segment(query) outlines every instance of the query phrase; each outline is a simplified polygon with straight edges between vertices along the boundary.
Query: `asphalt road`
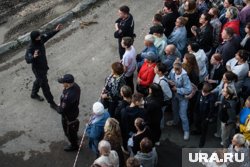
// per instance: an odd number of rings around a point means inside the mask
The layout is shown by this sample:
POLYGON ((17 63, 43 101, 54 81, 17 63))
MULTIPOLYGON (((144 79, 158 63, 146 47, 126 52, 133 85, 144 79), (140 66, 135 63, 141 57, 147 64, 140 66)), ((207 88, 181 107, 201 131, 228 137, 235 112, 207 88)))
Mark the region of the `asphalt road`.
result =
MULTIPOLYGON (((97 100, 104 83, 104 79, 110 72, 110 66, 112 62, 119 60, 117 45, 117 41, 113 38, 114 24, 119 6, 127 4, 130 8, 135 20, 135 32, 138 36, 135 40, 135 47, 138 53, 143 47, 143 37, 148 31, 148 26, 151 22, 153 16, 162 6, 162 0, 111 0, 104 1, 89 11, 87 15, 73 21, 53 39, 47 44, 47 55, 50 69, 48 75, 49 83, 56 102, 59 102, 59 98, 63 87, 56 82, 57 78, 66 73, 72 73, 75 77, 82 90, 80 105, 80 117, 81 122, 79 135, 83 134, 84 122, 88 117, 93 103, 97 100), (83 21, 96 21, 99 23, 80 28, 80 23, 83 21)), ((62 146, 67 143, 66 137, 64 136, 60 120, 60 115, 53 111, 46 102, 39 102, 29 99, 34 78, 31 68, 24 60, 25 48, 0 64, 0 90, 1 94, 0 99, 0 166, 3 167, 68 167, 73 166, 73 164, 76 153, 65 153, 62 146)), ((181 147, 196 147, 198 138, 192 137, 190 141, 184 143, 182 133, 179 129, 173 128, 165 128, 163 134, 161 147, 157 148, 159 155, 159 167, 176 167, 181 166, 181 147)), ((94 155, 85 147, 81 152, 79 158, 78 166, 90 166, 94 159, 94 155)), ((215 147, 218 142, 211 137, 207 144, 215 147)))

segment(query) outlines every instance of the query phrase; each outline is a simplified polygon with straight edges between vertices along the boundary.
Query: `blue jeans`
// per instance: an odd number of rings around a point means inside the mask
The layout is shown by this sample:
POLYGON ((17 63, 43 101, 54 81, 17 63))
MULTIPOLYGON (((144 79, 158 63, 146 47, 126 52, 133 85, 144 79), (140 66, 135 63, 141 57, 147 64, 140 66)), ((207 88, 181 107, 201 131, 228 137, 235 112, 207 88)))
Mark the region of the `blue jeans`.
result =
POLYGON ((178 124, 179 120, 179 118, 181 119, 182 123, 182 127, 184 132, 189 132, 189 123, 187 113, 188 103, 188 99, 186 99, 182 96, 177 94, 176 93, 172 100, 172 104, 173 118, 174 124, 178 124))

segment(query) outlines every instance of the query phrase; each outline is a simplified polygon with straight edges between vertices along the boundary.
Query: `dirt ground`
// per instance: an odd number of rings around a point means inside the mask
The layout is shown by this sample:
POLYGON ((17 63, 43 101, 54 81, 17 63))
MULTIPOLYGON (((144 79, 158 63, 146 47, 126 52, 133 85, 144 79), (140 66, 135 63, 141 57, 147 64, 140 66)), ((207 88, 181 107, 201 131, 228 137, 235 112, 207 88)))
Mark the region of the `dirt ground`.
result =
POLYGON ((30 31, 35 28, 39 28, 42 25, 53 19, 72 8, 80 1, 78 0, 40 0, 1 0, 0 3, 0 44, 15 39, 19 36, 24 34, 30 31))
MULTIPOLYGON (((71 24, 59 33, 46 45, 47 49, 47 56, 50 69, 48 75, 49 83, 56 102, 58 102, 63 87, 57 83, 57 78, 66 73, 72 73, 75 77, 82 90, 80 105, 80 114, 79 118, 81 121, 79 135, 83 134, 84 122, 88 117, 91 111, 92 105, 98 98, 104 82, 104 78, 110 73, 110 66, 112 62, 119 60, 117 45, 117 40, 113 38, 114 27, 114 23, 117 17, 117 9, 122 5, 129 5, 135 20, 135 32, 137 35, 134 46, 139 53, 143 47, 143 37, 148 31, 148 27, 155 12, 162 7, 162 0, 143 0, 139 1, 129 0, 105 0, 89 10, 88 14, 78 19, 72 21, 71 24), (81 28, 81 23, 84 22, 94 21, 98 23, 81 28)), ((26 64, 24 60, 25 48, 3 58, 0 64, 0 90, 1 94, 0 99, 0 167, 68 167, 73 166, 73 164, 76 153, 65 153, 62 146, 67 143, 66 137, 64 136, 60 120, 60 115, 53 111, 46 102, 38 102, 30 99, 31 87, 34 80, 30 65, 26 64)), ((190 141, 184 143, 182 133, 179 128, 165 128, 162 137, 161 146, 157 148, 159 155, 159 167, 177 167, 181 166, 181 147, 197 147, 198 137, 191 137, 190 141)), ((87 167, 92 163, 95 157, 85 146, 80 153, 78 166, 87 167)), ((208 143, 209 146, 215 146, 219 142, 209 136, 208 143)))

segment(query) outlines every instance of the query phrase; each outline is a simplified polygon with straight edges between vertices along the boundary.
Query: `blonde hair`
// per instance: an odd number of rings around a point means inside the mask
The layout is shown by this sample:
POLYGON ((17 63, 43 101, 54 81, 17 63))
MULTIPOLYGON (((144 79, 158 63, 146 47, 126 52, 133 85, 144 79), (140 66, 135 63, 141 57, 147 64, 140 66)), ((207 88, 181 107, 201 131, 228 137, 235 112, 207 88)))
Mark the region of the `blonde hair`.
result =
POLYGON ((104 139, 108 140, 111 144, 112 146, 113 142, 120 142, 122 141, 121 132, 120 128, 119 123, 116 119, 112 118, 108 118, 105 124, 104 128, 105 136, 104 134, 104 139))

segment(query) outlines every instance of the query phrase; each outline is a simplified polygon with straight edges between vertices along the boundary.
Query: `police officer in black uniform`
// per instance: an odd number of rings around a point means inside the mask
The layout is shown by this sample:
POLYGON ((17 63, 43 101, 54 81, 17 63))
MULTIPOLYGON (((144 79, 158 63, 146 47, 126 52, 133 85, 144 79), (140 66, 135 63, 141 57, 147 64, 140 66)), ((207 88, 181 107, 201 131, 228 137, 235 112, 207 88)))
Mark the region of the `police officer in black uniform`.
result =
POLYGON ((81 91, 79 86, 74 82, 74 77, 70 74, 65 74, 63 77, 58 79, 58 82, 63 84, 64 89, 62 94, 61 96, 59 108, 58 113, 62 115, 62 124, 64 132, 68 139, 71 144, 65 147, 63 151, 74 151, 78 149, 79 148, 78 143, 78 138, 77 134, 79 127, 79 121, 77 118, 79 114, 79 109, 78 107, 80 99, 80 95, 81 91))
POLYGON ((32 99, 36 99, 37 100, 42 101, 45 99, 39 95, 38 94, 40 88, 41 88, 46 99, 49 104, 50 102, 50 107, 56 110, 58 109, 58 107, 54 101, 50 89, 48 82, 47 75, 47 73, 49 69, 46 56, 46 50, 44 44, 58 32, 64 27, 60 24, 59 24, 54 31, 41 35, 39 31, 32 31, 30 35, 31 40, 26 52, 25 57, 25 59, 28 64, 32 63, 32 70, 35 76, 36 80, 34 81, 31 96, 32 99))

